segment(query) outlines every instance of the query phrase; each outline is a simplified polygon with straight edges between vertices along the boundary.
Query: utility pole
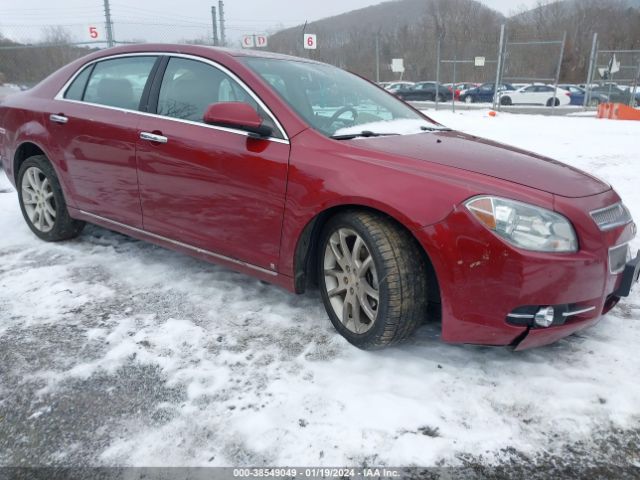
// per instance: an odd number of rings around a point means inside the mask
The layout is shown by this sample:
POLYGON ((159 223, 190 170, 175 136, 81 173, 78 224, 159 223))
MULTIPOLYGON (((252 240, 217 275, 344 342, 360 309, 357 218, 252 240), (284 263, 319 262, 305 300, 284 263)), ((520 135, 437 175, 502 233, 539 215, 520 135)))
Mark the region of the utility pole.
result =
POLYGON ((226 46, 225 24, 224 11, 224 2, 221 0, 219 0, 218 6, 220 22, 220 42, 221 46, 226 46))
POLYGON ((114 47, 113 26, 111 16, 109 0, 104 0, 104 9, 106 25, 107 39, 108 47, 114 47))
POLYGON ((218 46, 218 33, 217 24, 216 7, 212 5, 211 9, 212 21, 212 28, 213 44, 214 46, 218 46))

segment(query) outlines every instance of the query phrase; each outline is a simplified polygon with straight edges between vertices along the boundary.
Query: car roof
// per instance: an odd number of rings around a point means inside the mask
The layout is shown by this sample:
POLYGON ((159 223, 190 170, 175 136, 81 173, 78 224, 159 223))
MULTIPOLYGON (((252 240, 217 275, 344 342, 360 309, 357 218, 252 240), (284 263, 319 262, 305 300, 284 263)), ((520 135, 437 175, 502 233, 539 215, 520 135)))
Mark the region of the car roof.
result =
POLYGON ((208 57, 211 55, 233 57, 253 57, 270 59, 291 60, 319 64, 322 63, 309 59, 265 51, 246 49, 237 49, 204 45, 176 44, 153 43, 151 44, 133 44, 103 49, 93 54, 94 58, 130 53, 177 53, 208 57))

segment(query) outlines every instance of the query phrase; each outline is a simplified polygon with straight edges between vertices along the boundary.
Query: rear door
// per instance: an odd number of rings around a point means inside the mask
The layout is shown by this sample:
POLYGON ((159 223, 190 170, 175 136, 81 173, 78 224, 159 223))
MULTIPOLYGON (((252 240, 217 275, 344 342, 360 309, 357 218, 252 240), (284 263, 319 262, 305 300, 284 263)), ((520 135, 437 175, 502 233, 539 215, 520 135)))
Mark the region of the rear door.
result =
POLYGON ((171 56, 163 72, 158 73, 152 89, 152 109, 157 115, 144 117, 139 124, 137 155, 145 230, 169 239, 272 271, 277 268, 281 230, 284 209, 289 150, 289 142, 273 117, 243 83, 223 67, 204 60, 171 56), (266 139, 250 138, 245 131, 203 124, 203 115, 208 105, 225 101, 245 102, 252 106, 274 130, 274 137, 266 139), (148 139, 160 138, 160 142, 148 139))
POLYGON ((77 208, 91 214, 138 228, 142 228, 142 212, 140 204, 135 152, 138 135, 138 123, 141 116, 134 113, 140 110, 144 90, 159 57, 146 55, 128 55, 99 61, 86 66, 52 104, 52 109, 48 114, 51 132, 64 168, 68 171, 69 185, 77 208))

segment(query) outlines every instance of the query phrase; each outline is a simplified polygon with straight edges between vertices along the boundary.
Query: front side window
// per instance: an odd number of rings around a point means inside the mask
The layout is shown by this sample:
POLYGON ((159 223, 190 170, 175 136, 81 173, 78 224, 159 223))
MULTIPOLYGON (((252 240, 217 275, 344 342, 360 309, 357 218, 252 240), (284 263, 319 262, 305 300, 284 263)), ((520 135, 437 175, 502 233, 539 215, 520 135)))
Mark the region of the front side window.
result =
POLYGON ((312 127, 327 136, 356 134, 362 131, 391 134, 418 133, 424 127, 435 125, 401 101, 378 87, 355 75, 329 65, 292 60, 251 57, 247 57, 242 60, 255 72, 295 111, 312 127))
POLYGON ((143 91, 157 57, 145 56, 132 56, 119 58, 98 62, 93 69, 82 100, 86 102, 133 110, 138 110, 143 91))
POLYGON ((239 102, 246 103, 256 110, 263 120, 264 125, 269 126, 273 129, 273 136, 281 136, 273 121, 247 91, 233 78, 221 70, 209 64, 195 60, 174 57, 170 59, 165 72, 161 86, 158 100, 157 113, 169 117, 197 122, 203 122, 204 113, 209 105, 224 102, 239 102))

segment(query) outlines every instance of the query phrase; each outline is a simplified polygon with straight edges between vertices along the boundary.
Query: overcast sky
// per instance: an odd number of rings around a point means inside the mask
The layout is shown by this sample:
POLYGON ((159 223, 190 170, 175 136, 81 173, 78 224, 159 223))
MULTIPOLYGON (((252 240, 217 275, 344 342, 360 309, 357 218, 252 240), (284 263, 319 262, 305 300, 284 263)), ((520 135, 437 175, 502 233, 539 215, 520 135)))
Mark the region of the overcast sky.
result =
MULTIPOLYGON (((182 39, 210 36, 211 21, 210 8, 218 0, 139 0, 132 2, 125 0, 111 0, 111 6, 116 38, 126 40, 136 39, 151 41, 178 41, 182 39), (155 26, 140 25, 154 22, 155 26)), ((99 35, 104 35, 103 0, 0 0, 0 33, 16 40, 38 39, 44 25, 65 25, 76 41, 89 41, 89 27, 96 25, 99 35)), ((379 3, 378 0, 225 0, 228 38, 236 42, 242 34, 257 33, 295 25, 379 3)), ((520 7, 534 5, 536 0, 480 0, 486 5, 507 14, 520 7)))

